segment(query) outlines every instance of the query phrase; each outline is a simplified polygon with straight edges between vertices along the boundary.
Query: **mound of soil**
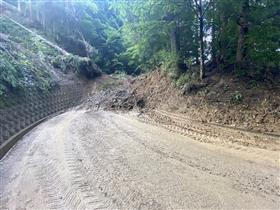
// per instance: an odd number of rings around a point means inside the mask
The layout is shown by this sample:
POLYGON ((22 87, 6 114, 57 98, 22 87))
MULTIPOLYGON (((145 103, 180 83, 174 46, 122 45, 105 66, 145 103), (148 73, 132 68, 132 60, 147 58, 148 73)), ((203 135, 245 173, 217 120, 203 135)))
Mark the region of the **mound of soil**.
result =
POLYGON ((101 109, 106 110, 119 110, 128 111, 133 109, 138 105, 137 100, 135 96, 132 91, 131 84, 131 77, 120 78, 113 76, 109 76, 103 75, 102 77, 95 80, 92 90, 85 104, 86 108, 90 110, 97 110, 101 109))

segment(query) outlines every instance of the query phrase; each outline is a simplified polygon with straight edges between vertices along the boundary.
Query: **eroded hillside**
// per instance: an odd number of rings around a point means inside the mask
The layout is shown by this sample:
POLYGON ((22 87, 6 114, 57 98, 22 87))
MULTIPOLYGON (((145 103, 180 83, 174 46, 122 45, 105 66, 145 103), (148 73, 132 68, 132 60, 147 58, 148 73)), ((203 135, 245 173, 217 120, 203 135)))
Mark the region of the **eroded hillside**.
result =
POLYGON ((276 85, 263 84, 258 86, 241 81, 237 78, 213 75, 208 77, 203 84, 199 83, 193 84, 191 91, 186 92, 187 87, 181 89, 177 88, 173 81, 160 71, 155 71, 135 78, 131 77, 125 77, 109 76, 101 77, 94 85, 92 95, 88 101, 89 108, 95 109, 100 108, 114 110, 130 110, 134 109, 138 110, 142 113, 150 113, 156 110, 160 110, 167 111, 198 122, 208 124, 215 124, 253 131, 274 134, 279 136, 280 132, 280 107, 279 103, 280 99, 280 88, 276 85), (236 85, 237 82, 241 84, 236 85))

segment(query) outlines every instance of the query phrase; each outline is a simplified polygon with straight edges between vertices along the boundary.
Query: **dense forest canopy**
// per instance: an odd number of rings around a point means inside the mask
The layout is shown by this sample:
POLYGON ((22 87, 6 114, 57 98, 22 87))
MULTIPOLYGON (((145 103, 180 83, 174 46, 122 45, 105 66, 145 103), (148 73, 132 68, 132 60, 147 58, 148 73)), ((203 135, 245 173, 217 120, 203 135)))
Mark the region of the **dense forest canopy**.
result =
MULTIPOLYGON (((149 69, 156 65, 162 65, 167 64, 168 71, 172 70, 171 66, 175 64, 173 70, 177 69, 177 64, 191 64, 200 63, 200 77, 204 78, 205 64, 210 62, 222 70, 233 70, 239 75, 264 78, 267 74, 279 72, 279 68, 280 54, 279 50, 280 32, 280 1, 276 0, 147 0, 145 1, 127 1, 117 2, 113 4, 122 20, 124 24, 122 28, 122 37, 127 48, 125 53, 129 59, 142 69, 149 69)), ((175 72, 175 78, 179 74, 175 72)))
POLYGON ((130 0, 47 0, 4 0, 15 6, 20 14, 32 21, 33 27, 71 53, 83 57, 88 57, 100 67, 105 73, 112 73, 117 71, 135 74, 160 68, 167 72, 173 79, 185 81, 191 77, 204 78, 207 71, 213 69, 223 72, 232 72, 239 76, 247 77, 257 80, 272 78, 279 74, 280 64, 280 0, 130 0))

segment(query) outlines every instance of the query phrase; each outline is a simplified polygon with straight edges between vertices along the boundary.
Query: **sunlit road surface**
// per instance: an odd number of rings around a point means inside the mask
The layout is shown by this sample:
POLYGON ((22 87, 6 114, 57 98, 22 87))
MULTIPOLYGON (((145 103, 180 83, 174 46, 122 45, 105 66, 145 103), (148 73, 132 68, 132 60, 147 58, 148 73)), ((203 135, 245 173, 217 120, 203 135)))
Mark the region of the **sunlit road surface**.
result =
POLYGON ((103 111, 93 112, 87 112, 83 110, 72 110, 47 121, 40 125, 23 138, 0 163, 1 171, 1 202, 0 209, 136 209, 199 209, 203 208, 212 209, 278 209, 280 204, 279 179, 279 153, 253 148, 249 148, 238 150, 201 143, 157 127, 142 123, 132 114, 118 114, 103 111))

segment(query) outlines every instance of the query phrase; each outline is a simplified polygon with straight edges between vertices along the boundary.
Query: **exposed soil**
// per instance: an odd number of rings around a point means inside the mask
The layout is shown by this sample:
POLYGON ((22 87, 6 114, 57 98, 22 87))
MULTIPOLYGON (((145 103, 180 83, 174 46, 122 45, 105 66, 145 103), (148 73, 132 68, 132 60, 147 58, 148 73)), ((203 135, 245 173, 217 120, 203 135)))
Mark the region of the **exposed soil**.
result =
MULTIPOLYGON (((0 161, 1 170, 0 209, 204 209, 279 209, 279 159, 280 143, 277 135, 250 132, 246 130, 234 129, 204 121, 202 117, 196 119, 200 104, 195 108, 194 104, 189 105, 194 114, 182 113, 178 107, 181 102, 199 99, 199 95, 184 96, 172 86, 171 82, 158 72, 138 78, 110 76, 104 75, 89 85, 90 92, 86 101, 79 107, 47 121, 29 133, 0 161)), ((229 102, 223 106, 229 108, 229 102)))
POLYGON ((119 110, 130 111, 136 108, 137 102, 135 95, 132 92, 132 81, 133 81, 132 77, 127 77, 119 78, 115 75, 116 76, 108 75, 103 75, 96 79, 93 83, 86 102, 81 106, 87 109, 94 110, 100 110, 98 109, 107 110, 119 110))
POLYGON ((144 75, 134 80, 132 85, 133 93, 138 100, 142 99, 145 103, 145 108, 147 111, 155 109, 166 110, 174 113, 178 113, 191 119, 206 123, 216 123, 228 126, 267 133, 272 133, 280 135, 280 84, 263 85, 251 84, 249 82, 241 81, 231 76, 220 76, 216 74, 207 78, 204 83, 205 85, 201 86, 187 94, 183 94, 184 90, 178 90, 171 81, 164 75, 158 71, 144 75), (240 101, 235 101, 234 95, 241 96, 240 101))
POLYGON ((118 114, 107 111, 87 111, 82 109, 69 111, 42 124, 25 136, 7 156, 0 161, 1 170, 0 209, 131 209, 258 209, 279 209, 279 152, 240 146, 240 151, 230 148, 226 148, 202 143, 175 133, 170 133, 166 129, 140 122, 136 114, 118 114))
MULTIPOLYGON (((162 74, 158 72, 154 72, 137 78, 118 78, 115 76, 104 76, 96 80, 93 86, 92 91, 83 107, 93 111, 100 110, 130 111, 135 109, 138 113, 138 119, 147 123, 163 127, 169 130, 192 138, 199 141, 238 149, 242 146, 253 147, 265 149, 272 151, 280 151, 280 136, 278 132, 280 128, 279 117, 276 113, 280 110, 277 101, 279 94, 274 89, 270 92, 265 103, 259 102, 266 97, 260 94, 269 89, 262 89, 260 93, 255 93, 255 97, 248 98, 252 90, 243 91, 244 99, 241 104, 231 104, 230 97, 235 90, 230 90, 216 94, 219 96, 207 95, 202 96, 203 89, 195 93, 191 93, 187 95, 183 95, 181 91, 175 88, 171 81, 162 74), (260 121, 258 110, 261 113, 266 113, 260 121), (224 102, 214 102, 214 100, 218 98, 224 102), (244 103, 247 103, 247 108, 244 110, 244 103), (273 132, 267 132, 268 127, 273 132), (252 101, 260 101, 254 104, 252 101)), ((210 93, 220 88, 213 82, 208 85, 210 93)), ((228 80, 226 84, 232 84, 228 80)))

